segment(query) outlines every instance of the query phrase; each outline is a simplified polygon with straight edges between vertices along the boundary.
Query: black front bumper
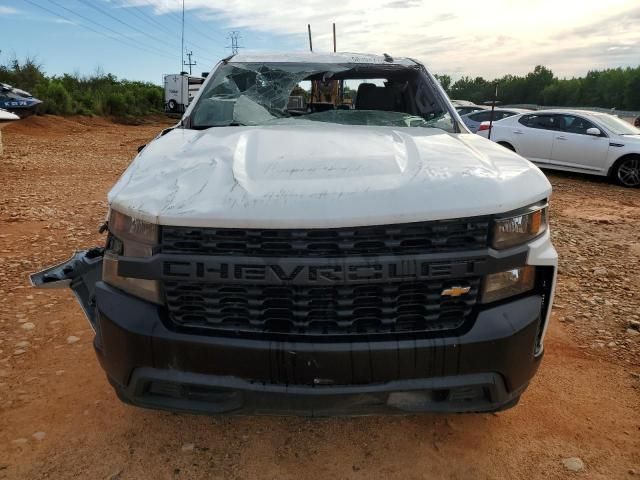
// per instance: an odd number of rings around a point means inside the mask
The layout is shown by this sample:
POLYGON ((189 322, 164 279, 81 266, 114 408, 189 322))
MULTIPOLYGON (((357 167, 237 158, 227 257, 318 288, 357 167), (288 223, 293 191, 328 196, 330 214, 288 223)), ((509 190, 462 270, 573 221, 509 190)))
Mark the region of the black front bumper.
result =
POLYGON ((180 333, 167 328, 163 309, 98 282, 96 286, 96 298, 99 312, 95 346, 100 362, 120 398, 126 402, 143 407, 202 413, 246 414, 350 415, 388 413, 492 411, 514 406, 538 367, 542 355, 535 355, 541 324, 542 296, 530 295, 480 312, 471 329, 462 335, 450 337, 348 342, 297 342, 235 338, 180 333))

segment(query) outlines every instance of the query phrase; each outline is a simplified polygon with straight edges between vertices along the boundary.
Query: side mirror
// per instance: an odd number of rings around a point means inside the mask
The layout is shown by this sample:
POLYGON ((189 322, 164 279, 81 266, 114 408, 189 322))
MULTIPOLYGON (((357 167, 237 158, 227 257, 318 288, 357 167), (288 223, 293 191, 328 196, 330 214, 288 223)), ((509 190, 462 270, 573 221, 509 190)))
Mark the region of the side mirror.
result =
POLYGON ((592 127, 588 129, 587 128, 586 133, 587 135, 598 136, 602 135, 601 134, 601 132, 598 128, 594 127, 592 127))

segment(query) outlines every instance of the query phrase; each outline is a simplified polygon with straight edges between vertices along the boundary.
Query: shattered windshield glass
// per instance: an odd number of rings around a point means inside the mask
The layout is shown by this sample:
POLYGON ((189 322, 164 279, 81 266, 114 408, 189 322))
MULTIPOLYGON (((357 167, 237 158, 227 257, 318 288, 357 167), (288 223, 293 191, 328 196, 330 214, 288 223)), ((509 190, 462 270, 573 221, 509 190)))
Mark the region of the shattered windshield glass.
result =
POLYGON ((217 69, 203 91, 189 118, 189 127, 197 129, 225 126, 249 126, 279 124, 302 124, 313 125, 312 121, 349 125, 438 128, 450 132, 455 132, 455 125, 448 111, 423 72, 418 66, 374 64, 251 63, 226 63, 217 69))

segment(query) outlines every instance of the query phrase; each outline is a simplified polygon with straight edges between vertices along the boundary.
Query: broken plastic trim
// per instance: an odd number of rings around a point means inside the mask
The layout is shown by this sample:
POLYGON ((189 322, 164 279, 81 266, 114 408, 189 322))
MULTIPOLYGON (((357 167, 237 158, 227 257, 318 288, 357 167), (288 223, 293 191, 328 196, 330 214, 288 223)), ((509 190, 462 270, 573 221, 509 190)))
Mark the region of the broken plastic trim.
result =
POLYGON ((97 318, 95 304, 95 283, 101 280, 104 249, 96 247, 88 250, 78 251, 73 254, 71 258, 66 261, 30 275, 30 283, 36 288, 71 288, 82 308, 94 331, 96 330, 97 318))

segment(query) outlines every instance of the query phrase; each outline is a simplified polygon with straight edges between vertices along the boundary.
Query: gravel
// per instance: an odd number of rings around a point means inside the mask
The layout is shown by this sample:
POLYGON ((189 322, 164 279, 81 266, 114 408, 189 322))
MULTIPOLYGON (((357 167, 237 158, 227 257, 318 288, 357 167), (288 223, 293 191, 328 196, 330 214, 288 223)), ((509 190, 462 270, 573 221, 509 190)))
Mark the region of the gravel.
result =
POLYGON ((640 338, 628 330, 640 329, 640 295, 637 287, 640 283, 640 270, 631 266, 640 264, 640 237, 637 227, 640 223, 640 191, 620 188, 607 184, 587 180, 578 182, 572 179, 551 176, 550 180, 554 190, 551 204, 550 217, 552 239, 559 255, 558 281, 554 303, 562 306, 558 310, 554 304, 554 319, 561 321, 579 346, 626 365, 640 365, 640 338))
POLYGON ((181 478, 206 478, 214 471, 222 478, 250 478, 258 472, 275 479, 290 476, 294 466, 300 478, 351 477, 352 465, 362 467, 361 476, 406 478, 437 473, 446 478, 468 478, 471 471, 488 478, 501 478, 505 471, 515 478, 541 477, 540 464, 554 463, 541 474, 550 478, 576 477, 555 453, 559 445, 580 444, 579 455, 594 462, 569 462, 608 478, 624 478, 631 466, 637 471, 637 394, 640 390, 640 339, 626 330, 640 330, 639 296, 640 272, 634 266, 640 264, 640 190, 623 189, 587 176, 549 173, 554 189, 551 204, 552 237, 561 258, 558 285, 544 364, 519 406, 505 414, 460 416, 461 430, 442 437, 442 417, 422 416, 401 418, 329 419, 318 421, 285 418, 217 419, 136 411, 122 405, 108 387, 92 351, 79 349, 91 335, 78 305, 69 290, 32 290, 26 275, 69 257, 72 251, 105 242, 96 230, 106 215, 106 191, 128 165, 137 147, 158 133, 160 125, 143 129, 118 127, 91 119, 88 127, 67 119, 34 117, 10 127, 9 145, 0 161, 7 182, 0 191, 0 343, 0 369, 10 373, 0 393, 0 422, 7 446, 36 443, 30 432, 48 431, 43 447, 26 452, 11 447, 1 461, 24 469, 21 478, 103 478, 126 461, 126 478, 163 478, 173 472, 181 478), (13 356, 13 346, 27 335, 33 349, 42 353, 13 356), (176 432, 188 432, 199 445, 182 453, 182 443, 175 443, 176 432), (84 340, 76 347, 68 347, 64 340, 73 333, 84 340), (259 440, 242 443, 237 438, 262 430, 259 440), (104 408, 82 410, 97 399, 104 401, 104 408), (20 323, 36 323, 33 333, 20 329, 20 323), (398 455, 386 455, 393 444, 398 455), (440 452, 423 446, 437 444, 440 452), (303 463, 297 455, 308 452, 303 463), (54 382, 60 393, 50 392, 54 382), (477 429, 485 421, 489 427, 477 429))

